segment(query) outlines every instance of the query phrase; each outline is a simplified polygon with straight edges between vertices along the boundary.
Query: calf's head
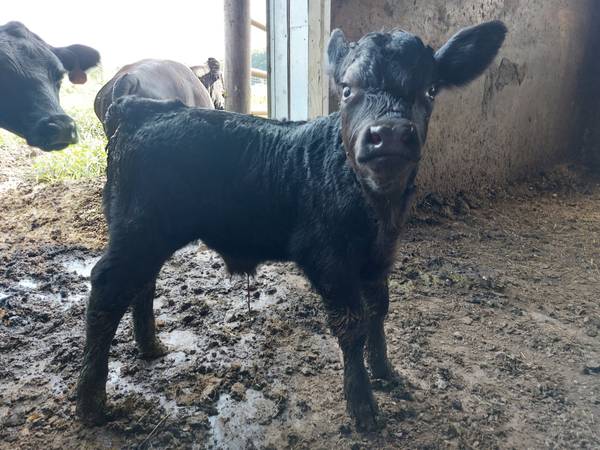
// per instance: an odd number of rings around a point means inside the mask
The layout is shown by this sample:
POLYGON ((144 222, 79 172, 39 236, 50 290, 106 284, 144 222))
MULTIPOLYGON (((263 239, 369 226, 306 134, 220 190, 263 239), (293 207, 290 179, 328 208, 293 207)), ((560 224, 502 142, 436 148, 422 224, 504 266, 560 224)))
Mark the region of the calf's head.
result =
POLYGON ((87 80, 85 70, 99 63, 99 53, 92 48, 80 45, 73 45, 66 47, 51 47, 19 22, 10 22, 0 27, 0 127, 8 130, 26 139, 28 144, 46 150, 58 150, 77 142, 77 132, 75 123, 62 109, 59 102, 59 91, 63 75, 68 72, 70 82, 82 84, 87 80))
POLYGON ((461 30, 437 51, 426 45, 416 36, 403 31, 369 33, 357 42, 348 43, 341 30, 333 30, 327 50, 331 77, 340 95, 340 109, 342 120, 342 139, 350 163, 361 180, 373 192, 386 195, 395 192, 403 192, 416 173, 436 96, 442 89, 465 85, 480 75, 493 60, 502 44, 507 30, 502 22, 494 21, 461 30))

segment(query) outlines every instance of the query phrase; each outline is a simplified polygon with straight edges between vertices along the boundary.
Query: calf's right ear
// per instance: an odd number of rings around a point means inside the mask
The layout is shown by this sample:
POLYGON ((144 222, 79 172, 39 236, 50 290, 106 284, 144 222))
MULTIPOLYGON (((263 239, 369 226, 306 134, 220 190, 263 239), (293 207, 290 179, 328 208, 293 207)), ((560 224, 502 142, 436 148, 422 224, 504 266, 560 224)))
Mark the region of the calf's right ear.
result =
POLYGON ((333 78, 337 85, 341 82, 340 78, 341 74, 339 69, 342 61, 349 51, 349 45, 342 30, 336 28, 331 34, 327 49, 327 53, 329 73, 333 78))
POLYGON ((494 59, 504 41, 507 29, 502 21, 492 21, 475 26, 463 29, 450 38, 446 44, 435 53, 437 79, 436 84, 439 88, 459 86, 465 85, 481 75, 494 59))

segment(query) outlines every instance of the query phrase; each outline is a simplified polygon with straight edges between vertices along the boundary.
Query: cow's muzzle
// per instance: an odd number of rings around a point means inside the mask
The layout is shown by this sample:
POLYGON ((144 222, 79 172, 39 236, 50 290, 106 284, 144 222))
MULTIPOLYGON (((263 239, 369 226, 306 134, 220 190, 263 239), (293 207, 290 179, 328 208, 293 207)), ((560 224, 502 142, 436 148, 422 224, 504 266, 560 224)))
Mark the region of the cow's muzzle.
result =
POLYGON ((28 144, 39 148, 46 151, 60 150, 65 148, 70 145, 78 142, 78 136, 76 124, 70 117, 64 114, 58 114, 52 116, 46 117, 38 121, 34 127, 31 134, 27 139, 28 144))

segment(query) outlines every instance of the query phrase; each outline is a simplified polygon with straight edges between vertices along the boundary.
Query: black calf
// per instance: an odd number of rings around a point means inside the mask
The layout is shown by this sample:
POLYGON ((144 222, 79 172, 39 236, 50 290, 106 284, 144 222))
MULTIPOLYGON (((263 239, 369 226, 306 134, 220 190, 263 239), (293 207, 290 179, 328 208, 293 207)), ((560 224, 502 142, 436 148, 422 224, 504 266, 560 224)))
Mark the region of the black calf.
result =
POLYGON ((376 427, 377 410, 364 361, 364 346, 372 376, 391 380, 397 375, 387 357, 384 321, 389 304, 387 276, 394 258, 396 241, 414 192, 414 182, 435 94, 442 88, 464 84, 479 75, 492 60, 502 44, 506 30, 501 22, 493 22, 460 31, 438 53, 425 46, 418 37, 401 31, 369 34, 356 43, 347 43, 339 29, 333 32, 328 51, 333 78, 342 95, 341 112, 305 123, 284 123, 231 113, 188 108, 179 103, 123 98, 110 108, 107 120, 117 131, 110 141, 108 175, 104 198, 110 236, 107 251, 93 270, 92 289, 87 314, 87 337, 83 367, 78 387, 78 413, 85 422, 98 423, 104 420, 108 350, 118 324, 128 306, 132 303, 137 343, 145 357, 163 354, 164 350, 155 336, 152 309, 154 284, 161 267, 175 250, 198 238, 220 253, 230 271, 251 273, 263 261, 295 261, 323 297, 330 326, 344 353, 344 390, 350 414, 362 430, 376 427))

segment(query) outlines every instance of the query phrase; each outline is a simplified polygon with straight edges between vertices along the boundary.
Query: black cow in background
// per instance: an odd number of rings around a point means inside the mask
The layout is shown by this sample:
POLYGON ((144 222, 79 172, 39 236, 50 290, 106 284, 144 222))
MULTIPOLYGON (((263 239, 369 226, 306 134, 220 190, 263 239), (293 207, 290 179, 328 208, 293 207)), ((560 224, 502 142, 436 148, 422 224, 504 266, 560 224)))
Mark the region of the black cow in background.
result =
POLYGON ((104 422, 109 349, 120 320, 132 304, 135 336, 142 357, 158 357, 166 352, 156 336, 152 304, 157 276, 164 262, 178 249, 199 238, 221 255, 231 273, 251 273, 264 261, 293 261, 300 267, 323 298, 331 328, 344 354, 344 389, 348 410, 360 429, 371 430, 377 427, 377 410, 364 361, 364 350, 372 378, 392 380, 398 376, 388 359, 384 326, 389 300, 387 277, 395 257, 396 242, 415 191, 414 182, 436 94, 444 89, 467 84, 487 69, 503 42, 507 28, 498 20, 462 30, 436 52, 415 36, 403 31, 370 33, 356 43, 348 43, 340 30, 333 31, 328 48, 331 75, 341 94, 340 112, 304 123, 281 122, 232 113, 185 107, 180 102, 144 100, 126 96, 110 108, 107 119, 118 130, 109 142, 107 180, 104 195, 105 212, 109 225, 109 245, 92 272, 92 287, 87 310, 86 346, 78 387, 77 413, 86 424, 104 422))
POLYGON ((219 61, 212 57, 207 60, 205 64, 189 67, 201 81, 208 91, 213 102, 214 108, 220 110, 225 110, 225 91, 223 77, 219 61))
POLYGON ((85 83, 87 79, 85 71, 99 63, 100 55, 95 49, 81 45, 73 45, 66 47, 53 47, 49 45, 19 22, 10 22, 0 27, 0 127, 25 138, 28 144, 46 150, 60 150, 78 141, 76 124, 62 109, 59 102, 59 91, 64 74, 68 73, 71 82, 79 84, 85 83))

